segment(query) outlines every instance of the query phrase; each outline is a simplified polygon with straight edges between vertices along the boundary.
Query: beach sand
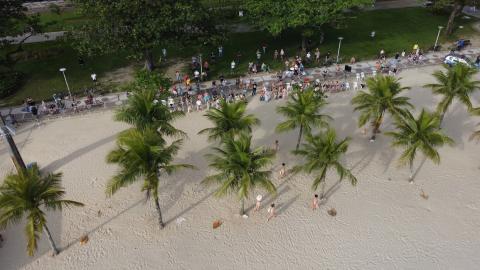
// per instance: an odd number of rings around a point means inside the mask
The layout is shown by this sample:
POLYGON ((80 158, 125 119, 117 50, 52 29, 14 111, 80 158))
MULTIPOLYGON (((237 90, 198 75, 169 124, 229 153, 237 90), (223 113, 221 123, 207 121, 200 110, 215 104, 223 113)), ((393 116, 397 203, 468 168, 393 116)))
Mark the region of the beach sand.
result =
MULTIPOLYGON (((66 198, 84 202, 86 207, 48 213, 48 225, 62 252, 56 257, 50 257, 47 239, 42 235, 36 257, 27 257, 23 223, 1 232, 5 240, 0 251, 0 270, 31 269, 39 270, 62 269, 348 269, 477 269, 480 264, 480 145, 467 139, 480 119, 469 116, 464 106, 455 102, 446 114, 443 130, 456 141, 456 146, 440 148, 441 164, 436 165, 420 156, 414 165, 418 170, 414 184, 408 184, 408 169, 398 167, 397 161, 400 151, 390 146, 390 139, 381 134, 374 144, 357 126, 357 115, 349 103, 353 92, 331 94, 325 111, 335 119, 332 124, 340 137, 349 136, 353 139, 344 161, 358 179, 358 186, 352 187, 349 182, 337 183, 338 176, 332 171, 327 176, 327 201, 315 212, 309 207, 314 193, 311 189, 312 176, 301 175, 278 178, 277 173, 282 161, 289 167, 300 161, 289 152, 295 147, 298 131, 281 134, 274 134, 274 128, 282 119, 274 109, 284 101, 273 101, 267 104, 254 100, 248 106, 249 112, 256 114, 262 123, 253 133, 255 146, 272 146, 276 138, 280 143, 280 151, 272 167, 279 197, 273 198, 260 191, 251 193, 247 206, 249 210, 254 208, 256 194, 264 194, 262 209, 256 213, 250 212, 248 220, 238 216, 240 202, 233 195, 217 199, 212 194, 215 188, 200 186, 200 182, 209 172, 204 156, 212 145, 196 133, 210 124, 200 113, 193 113, 176 122, 176 126, 189 134, 176 161, 194 164, 199 170, 188 170, 161 180, 160 201, 167 227, 159 230, 154 205, 140 192, 141 182, 124 188, 111 198, 105 198, 105 184, 118 167, 105 164, 105 155, 114 147, 116 134, 128 127, 112 120, 113 111, 106 111, 50 121, 37 128, 26 126, 20 129, 15 139, 26 162, 36 161, 45 170, 62 171, 66 198), (267 223, 267 205, 276 203, 278 216, 267 223), (77 239, 86 234, 90 237, 88 243, 80 245, 77 239), (212 222, 218 219, 224 223, 218 228, 212 230, 212 222), (332 218, 326 211, 334 207, 338 214, 332 218), (419 196, 423 191, 429 199, 419 196)), ((430 74, 440 66, 406 70, 400 74, 403 84, 413 88, 407 94, 418 111, 423 107, 433 110, 437 101, 423 85, 434 80, 430 74)), ((0 174, 1 178, 13 168, 3 141, 0 145, 0 174)), ((381 131, 393 129, 391 120, 387 116, 381 131)), ((479 106, 480 94, 472 98, 475 106, 479 106)))

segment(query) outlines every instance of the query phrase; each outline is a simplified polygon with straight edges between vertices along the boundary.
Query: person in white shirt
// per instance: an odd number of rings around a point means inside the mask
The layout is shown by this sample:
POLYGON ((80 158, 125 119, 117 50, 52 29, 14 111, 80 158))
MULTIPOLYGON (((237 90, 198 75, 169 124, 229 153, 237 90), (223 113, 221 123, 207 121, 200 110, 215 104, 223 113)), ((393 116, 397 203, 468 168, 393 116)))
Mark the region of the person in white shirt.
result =
POLYGON ((231 73, 233 73, 236 65, 235 61, 232 60, 231 65, 231 73))

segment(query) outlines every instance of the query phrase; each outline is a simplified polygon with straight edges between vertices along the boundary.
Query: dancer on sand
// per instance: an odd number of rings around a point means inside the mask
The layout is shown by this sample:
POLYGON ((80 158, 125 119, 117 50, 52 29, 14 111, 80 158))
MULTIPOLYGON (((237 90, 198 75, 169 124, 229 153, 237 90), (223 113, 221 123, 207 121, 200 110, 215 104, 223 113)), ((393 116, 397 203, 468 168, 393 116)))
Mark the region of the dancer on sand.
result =
POLYGON ((256 204, 254 210, 254 212, 261 210, 260 209, 262 198, 263 198, 262 195, 258 194, 260 195, 257 195, 256 200, 256 204))
POLYGON ((280 177, 284 177, 286 174, 286 170, 285 165, 286 167, 285 163, 282 163, 282 166, 279 172, 279 175, 280 177))
POLYGON ((267 220, 267 222, 271 220, 269 219, 271 219, 277 216, 275 212, 275 205, 276 204, 272 203, 268 210, 269 216, 267 220))
POLYGON ((279 150, 279 141, 277 140, 275 140, 274 147, 275 152, 278 152, 279 150))
POLYGON ((316 210, 317 209, 319 205, 318 194, 315 194, 312 202, 312 210, 316 210))

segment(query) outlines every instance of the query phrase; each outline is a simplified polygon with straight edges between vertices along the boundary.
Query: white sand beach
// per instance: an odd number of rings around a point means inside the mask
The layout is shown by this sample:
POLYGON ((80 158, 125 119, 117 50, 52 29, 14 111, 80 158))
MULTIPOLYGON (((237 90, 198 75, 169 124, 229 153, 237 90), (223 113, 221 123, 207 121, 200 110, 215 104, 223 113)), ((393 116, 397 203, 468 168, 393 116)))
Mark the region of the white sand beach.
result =
MULTIPOLYGON (((337 183, 337 175, 330 171, 327 178, 328 201, 315 212, 310 208, 312 196, 312 176, 300 175, 279 179, 276 172, 283 161, 289 168, 299 161, 290 152, 295 146, 298 131, 276 135, 274 128, 283 119, 274 109, 285 101, 261 103, 256 99, 249 103, 248 110, 258 116, 262 124, 253 131, 255 146, 272 145, 276 138, 280 143, 280 151, 273 165, 278 197, 264 196, 262 210, 245 219, 238 216, 240 204, 234 195, 221 198, 213 197, 214 187, 208 188, 198 184, 209 172, 204 155, 210 151, 211 144, 196 132, 210 125, 202 113, 191 113, 176 122, 176 126, 189 134, 176 161, 194 164, 199 170, 185 170, 161 181, 160 201, 167 226, 164 230, 159 230, 154 206, 150 201, 146 202, 139 183, 123 189, 109 199, 105 194, 105 184, 118 168, 105 162, 105 156, 114 147, 116 134, 128 127, 112 119, 113 111, 104 111, 49 121, 40 127, 22 126, 14 137, 26 162, 36 161, 44 170, 64 172, 63 183, 67 198, 83 202, 86 207, 48 213, 48 225, 62 253, 51 258, 47 239, 42 235, 35 258, 27 257, 23 222, 2 232, 5 241, 0 251, 0 270, 22 269, 43 270, 72 269, 358 269, 479 269, 480 262, 480 144, 468 140, 480 118, 470 117, 464 106, 454 102, 447 113, 444 122, 444 132, 455 140, 456 146, 440 148, 441 164, 436 165, 419 157, 415 165, 418 170, 414 184, 408 184, 408 168, 399 168, 397 161, 400 151, 390 146, 390 139, 381 134, 372 144, 357 126, 357 113, 353 113, 350 101, 354 92, 330 94, 325 112, 335 118, 332 124, 340 137, 350 136, 352 140, 345 161, 359 180, 357 186, 352 187, 349 182, 337 183), (277 203, 278 216, 267 223, 267 204, 277 203), (89 242, 81 246, 77 239, 88 233, 89 242), (224 222, 218 229, 212 229, 212 222, 218 218, 224 222), (339 213, 334 218, 326 213, 332 207, 339 213), (429 199, 420 196, 422 189, 429 199)), ((406 70, 400 74, 403 85, 413 87, 407 93, 418 112, 423 107, 433 111, 437 100, 423 85, 433 81, 431 73, 441 66, 432 66, 406 70)), ((0 142, 0 180, 13 168, 5 142, 0 142)), ((251 193, 247 208, 253 209, 256 195, 261 192, 251 193)), ((392 120, 387 118, 381 131, 392 130, 392 120)), ((471 99, 475 106, 480 106, 480 97, 478 93, 471 99)))

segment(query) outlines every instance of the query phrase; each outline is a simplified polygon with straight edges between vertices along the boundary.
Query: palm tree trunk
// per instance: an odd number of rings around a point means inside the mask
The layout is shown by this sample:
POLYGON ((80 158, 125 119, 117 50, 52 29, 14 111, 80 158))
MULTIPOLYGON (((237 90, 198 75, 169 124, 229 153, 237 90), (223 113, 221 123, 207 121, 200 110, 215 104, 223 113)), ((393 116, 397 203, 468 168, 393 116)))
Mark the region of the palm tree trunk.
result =
POLYGON ((152 71, 154 68, 154 64, 153 55, 150 49, 145 49, 144 53, 145 63, 145 69, 149 70, 147 71, 152 71))
POLYGON ((326 184, 325 181, 326 180, 322 181, 321 186, 322 184, 321 189, 320 200, 323 200, 325 196, 325 188, 326 184))
POLYGON ((372 140, 374 141, 376 137, 376 134, 380 132, 380 129, 379 129, 383 119, 383 112, 378 119, 377 118, 373 125, 372 136, 370 140, 372 140))
POLYGON ((0 112, 0 127, 2 130, 4 134, 4 136, 9 146, 11 154, 12 159, 16 168, 18 173, 19 173, 24 170, 26 170, 26 168, 25 164, 11 135, 9 130, 6 128, 6 124, 2 114, 0 112))
POLYGON ((296 148, 296 150, 298 150, 300 145, 301 140, 303 131, 303 125, 300 125, 299 135, 298 138, 296 148))
POLYGON ((154 195, 154 199, 157 212, 159 217, 158 218, 160 229, 162 229, 166 226, 165 225, 163 222, 162 214, 160 206, 157 192, 155 190, 154 195))
POLYGON ((245 210, 244 205, 245 200, 243 197, 241 203, 240 215, 243 216, 245 214, 245 210))
POLYGON ((441 128, 444 118, 445 114, 445 112, 442 112, 439 117, 439 127, 441 128))
POLYGON ((414 162, 410 163, 409 168, 410 171, 409 182, 412 184, 414 180, 413 177, 414 177, 413 174, 413 163, 414 162))
POLYGON ((50 244, 53 254, 54 255, 60 254, 59 253, 59 251, 56 246, 54 241, 48 228, 47 225, 44 225, 43 227, 45 234, 46 234, 50 244))

